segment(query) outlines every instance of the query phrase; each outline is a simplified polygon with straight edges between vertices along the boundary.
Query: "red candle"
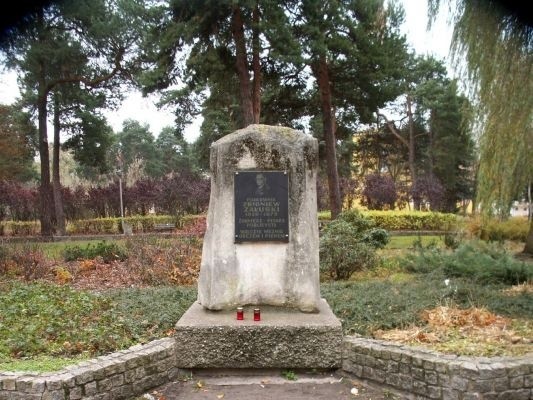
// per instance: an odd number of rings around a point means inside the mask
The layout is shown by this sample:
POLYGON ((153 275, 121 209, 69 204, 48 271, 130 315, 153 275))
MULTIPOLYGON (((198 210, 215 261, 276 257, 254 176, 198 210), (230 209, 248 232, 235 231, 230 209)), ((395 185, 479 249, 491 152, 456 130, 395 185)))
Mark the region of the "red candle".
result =
POLYGON ((259 308, 255 308, 254 311, 254 321, 260 321, 261 319, 260 313, 260 309, 259 308))
POLYGON ((243 320, 244 318, 244 314, 243 307, 238 307, 237 310, 237 320, 243 320))

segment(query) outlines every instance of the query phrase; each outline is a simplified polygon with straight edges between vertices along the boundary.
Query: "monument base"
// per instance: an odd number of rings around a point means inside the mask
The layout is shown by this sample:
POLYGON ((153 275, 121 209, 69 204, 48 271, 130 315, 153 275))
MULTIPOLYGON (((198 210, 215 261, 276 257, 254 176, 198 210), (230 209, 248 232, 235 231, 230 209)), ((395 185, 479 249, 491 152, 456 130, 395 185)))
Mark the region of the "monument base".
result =
POLYGON ((253 321, 253 306, 244 307, 244 320, 236 320, 236 311, 211 311, 204 308, 196 301, 177 323, 175 332, 177 361, 176 368, 314 368, 326 369, 342 367, 342 329, 340 321, 336 318, 325 300, 321 299, 318 313, 302 313, 296 310, 269 306, 260 306, 261 321, 253 321))

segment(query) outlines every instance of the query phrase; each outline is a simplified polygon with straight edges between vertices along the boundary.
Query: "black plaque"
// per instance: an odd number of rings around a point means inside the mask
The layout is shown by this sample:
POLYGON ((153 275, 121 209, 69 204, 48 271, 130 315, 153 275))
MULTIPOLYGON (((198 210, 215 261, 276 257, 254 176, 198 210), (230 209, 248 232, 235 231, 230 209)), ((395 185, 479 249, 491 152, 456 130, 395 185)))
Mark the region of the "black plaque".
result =
POLYGON ((240 171, 235 173, 234 183, 235 205, 235 242, 277 241, 288 242, 289 238, 288 203, 288 174, 283 171, 240 171))

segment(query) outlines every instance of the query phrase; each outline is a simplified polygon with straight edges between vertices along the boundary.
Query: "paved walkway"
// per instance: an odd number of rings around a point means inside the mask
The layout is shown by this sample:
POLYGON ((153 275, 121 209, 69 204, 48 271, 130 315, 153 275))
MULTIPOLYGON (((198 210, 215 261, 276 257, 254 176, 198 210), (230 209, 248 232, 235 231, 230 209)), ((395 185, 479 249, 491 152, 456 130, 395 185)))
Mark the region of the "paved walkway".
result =
POLYGON ((139 400, 251 400, 400 400, 409 398, 398 393, 348 377, 344 377, 334 373, 294 373, 296 380, 290 380, 286 378, 289 374, 278 371, 268 371, 262 372, 252 371, 230 372, 225 373, 202 371, 176 382, 170 383, 150 392, 139 398, 139 400))

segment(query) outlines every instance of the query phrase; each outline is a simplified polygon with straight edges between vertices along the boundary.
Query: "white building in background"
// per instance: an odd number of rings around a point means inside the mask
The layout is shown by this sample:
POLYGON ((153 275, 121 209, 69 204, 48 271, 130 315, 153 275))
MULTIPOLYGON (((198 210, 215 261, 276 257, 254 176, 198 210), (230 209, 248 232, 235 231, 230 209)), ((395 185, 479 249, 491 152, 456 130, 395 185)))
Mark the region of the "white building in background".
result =
POLYGON ((525 201, 514 201, 511 207, 510 214, 513 217, 528 217, 528 215, 529 203, 525 201))

